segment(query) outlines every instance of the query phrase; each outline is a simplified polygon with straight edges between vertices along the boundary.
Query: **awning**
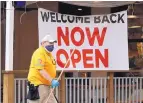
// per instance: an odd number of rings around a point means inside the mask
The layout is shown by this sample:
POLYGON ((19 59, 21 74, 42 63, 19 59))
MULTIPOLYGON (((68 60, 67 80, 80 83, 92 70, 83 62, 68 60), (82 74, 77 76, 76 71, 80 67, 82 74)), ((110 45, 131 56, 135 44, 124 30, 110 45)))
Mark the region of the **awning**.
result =
MULTIPOLYGON (((70 4, 75 5, 81 6, 94 7, 114 7, 126 5, 135 3, 135 1, 59 1, 61 2, 70 4)), ((29 5, 38 2, 36 1, 26 1, 26 5, 29 5)))

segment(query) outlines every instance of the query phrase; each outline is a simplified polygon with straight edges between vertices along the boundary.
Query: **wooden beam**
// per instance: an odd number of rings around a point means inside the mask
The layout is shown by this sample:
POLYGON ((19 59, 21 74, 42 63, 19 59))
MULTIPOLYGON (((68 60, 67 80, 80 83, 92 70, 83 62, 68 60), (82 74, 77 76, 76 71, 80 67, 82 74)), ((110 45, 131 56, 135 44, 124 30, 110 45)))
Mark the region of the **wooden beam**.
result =
POLYGON ((9 74, 13 73, 14 74, 28 74, 29 70, 18 70, 8 71, 2 70, 2 74, 9 74))
POLYGON ((112 72, 109 73, 109 79, 110 77, 109 82, 110 86, 109 88, 110 98, 109 96, 110 103, 114 103, 114 82, 113 84, 114 73, 112 72))
POLYGON ((10 73, 8 74, 4 74, 4 80, 3 83, 4 81, 3 85, 4 83, 3 90, 3 103, 14 103, 14 74, 10 73))
MULTIPOLYGON (((110 103, 110 98, 109 100, 110 96, 110 88, 109 90, 110 84, 110 79, 108 79, 107 82, 107 87, 106 91, 107 99, 107 103, 110 103)), ((109 73, 108 74, 109 76, 109 73)))
POLYGON ((60 86, 60 103, 66 103, 66 96, 65 92, 66 94, 65 89, 65 73, 63 73, 62 77, 61 75, 60 86))
MULTIPOLYGON (((30 71, 28 70, 19 70, 17 69, 16 71, 16 69, 12 71, 8 71, 2 70, 2 74, 7 74, 11 73, 18 74, 26 74, 30 71)), ((140 72, 141 73, 142 72, 143 74, 143 70, 119 70, 121 71, 117 70, 116 71, 114 70, 107 70, 103 72, 112 72, 112 73, 117 72, 140 72)), ((78 70, 63 70, 66 72, 77 72, 77 71, 78 70)), ((85 70, 81 70, 83 71, 78 71, 78 72, 93 72, 93 70, 87 70, 89 71, 85 70)), ((102 70, 98 70, 98 71, 95 72, 102 72, 104 71, 102 70)), ((61 72, 61 70, 57 70, 57 72, 61 72)))
POLYGON ((113 72, 109 72, 108 74, 109 78, 107 82, 107 103, 114 103, 114 86, 113 81, 114 73, 113 72))

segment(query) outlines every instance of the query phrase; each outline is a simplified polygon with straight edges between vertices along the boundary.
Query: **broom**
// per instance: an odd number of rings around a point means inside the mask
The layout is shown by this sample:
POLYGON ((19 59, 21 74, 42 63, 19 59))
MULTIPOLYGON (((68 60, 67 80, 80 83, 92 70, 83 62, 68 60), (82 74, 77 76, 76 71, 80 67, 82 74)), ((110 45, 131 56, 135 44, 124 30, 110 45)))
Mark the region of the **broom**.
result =
MULTIPOLYGON (((70 59, 69 57, 65 65, 64 66, 64 67, 59 76, 57 80, 58 80, 58 82, 61 77, 63 73, 65 68, 66 68, 67 65, 70 60, 70 59)), ((46 101, 46 103, 47 103, 49 99, 55 88, 52 88, 52 89, 46 101)), ((72 56, 75 50, 76 49, 74 49, 71 54, 71 56, 72 56)))

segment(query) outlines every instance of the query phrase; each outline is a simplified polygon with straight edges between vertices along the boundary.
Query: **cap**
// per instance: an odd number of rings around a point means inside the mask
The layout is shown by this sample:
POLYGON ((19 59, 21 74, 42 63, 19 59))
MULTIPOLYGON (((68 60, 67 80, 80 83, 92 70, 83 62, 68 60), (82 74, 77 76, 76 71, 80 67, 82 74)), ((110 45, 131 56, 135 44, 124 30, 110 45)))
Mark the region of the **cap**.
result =
POLYGON ((42 42, 46 41, 51 42, 56 42, 54 43, 58 42, 54 39, 53 38, 52 36, 48 34, 49 35, 47 35, 40 41, 42 42))

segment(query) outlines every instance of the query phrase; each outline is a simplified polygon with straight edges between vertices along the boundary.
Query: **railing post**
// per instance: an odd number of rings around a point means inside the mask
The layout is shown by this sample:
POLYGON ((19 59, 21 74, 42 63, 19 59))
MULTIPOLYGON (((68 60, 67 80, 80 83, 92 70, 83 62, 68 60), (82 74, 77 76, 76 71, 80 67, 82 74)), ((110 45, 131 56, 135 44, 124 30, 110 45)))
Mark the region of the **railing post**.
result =
POLYGON ((4 78, 3 83, 4 81, 3 86, 4 84, 3 89, 3 103, 14 103, 14 73, 10 72, 11 73, 6 72, 8 73, 4 73, 4 78))
POLYGON ((107 103, 114 103, 114 82, 113 84, 114 80, 113 82, 114 74, 114 72, 109 72, 108 74, 109 78, 107 82, 107 103))
POLYGON ((60 103, 65 103, 66 99, 66 97, 65 92, 66 94, 65 89, 65 73, 63 73, 61 77, 60 84, 60 103))

